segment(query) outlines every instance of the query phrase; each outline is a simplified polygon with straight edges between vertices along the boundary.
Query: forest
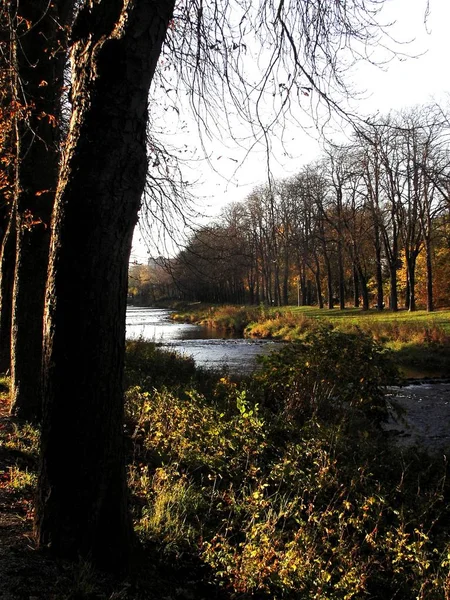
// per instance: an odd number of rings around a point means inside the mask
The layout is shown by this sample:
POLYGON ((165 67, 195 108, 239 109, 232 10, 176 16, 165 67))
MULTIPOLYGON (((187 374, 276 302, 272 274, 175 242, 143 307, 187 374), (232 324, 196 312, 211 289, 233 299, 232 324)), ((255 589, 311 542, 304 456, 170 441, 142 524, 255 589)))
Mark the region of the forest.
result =
MULTIPOLYGON (((193 231, 183 250, 173 259, 159 262, 159 271, 166 264, 169 276, 158 280, 158 264, 145 270, 147 284, 153 275, 153 302, 164 295, 186 300, 219 303, 286 305, 315 305, 328 308, 349 306, 397 310, 403 307, 413 312, 418 307, 431 311, 450 305, 450 249, 449 226, 450 122, 447 110, 436 104, 416 108, 370 121, 356 131, 351 142, 344 146, 329 145, 322 159, 303 167, 296 176, 257 187, 244 201, 228 205, 217 220, 193 231)), ((135 295, 139 294, 139 285, 135 282, 135 295)))

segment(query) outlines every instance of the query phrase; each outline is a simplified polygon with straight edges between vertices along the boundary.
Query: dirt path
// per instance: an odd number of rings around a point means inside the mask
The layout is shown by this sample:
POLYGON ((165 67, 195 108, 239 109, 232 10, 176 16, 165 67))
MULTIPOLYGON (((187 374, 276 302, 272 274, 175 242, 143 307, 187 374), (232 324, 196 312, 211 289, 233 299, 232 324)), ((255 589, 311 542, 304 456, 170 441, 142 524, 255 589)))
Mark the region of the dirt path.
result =
POLYGON ((392 401, 396 403, 403 409, 404 413, 401 417, 391 418, 385 429, 392 432, 400 447, 422 446, 433 453, 444 453, 450 450, 450 382, 441 383, 433 383, 411 384, 395 390, 391 396, 392 401))

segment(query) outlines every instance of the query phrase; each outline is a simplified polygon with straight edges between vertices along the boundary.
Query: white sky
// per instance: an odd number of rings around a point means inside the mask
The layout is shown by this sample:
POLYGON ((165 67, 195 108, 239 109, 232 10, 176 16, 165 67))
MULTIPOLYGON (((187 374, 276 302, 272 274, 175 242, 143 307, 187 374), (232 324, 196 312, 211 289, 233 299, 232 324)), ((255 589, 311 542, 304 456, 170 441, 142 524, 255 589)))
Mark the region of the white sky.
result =
MULTIPOLYGON (((373 114, 378 111, 382 114, 435 100, 443 100, 450 89, 450 76, 448 68, 450 53, 450 0, 429 0, 430 11, 425 25, 426 0, 388 0, 383 11, 383 22, 397 22, 389 31, 394 39, 412 42, 404 47, 405 53, 416 58, 395 58, 382 69, 360 62, 357 72, 352 73, 350 81, 363 95, 353 107, 361 114, 373 114)), ((186 172, 185 177, 191 181, 198 181, 191 191, 197 199, 197 206, 207 215, 217 215, 224 206, 230 202, 244 200, 254 187, 265 182, 266 172, 266 156, 263 148, 253 150, 242 164, 244 152, 235 147, 231 141, 225 146, 216 141, 208 147, 209 159, 217 173, 208 165, 196 136, 196 126, 192 124, 182 131, 175 130, 172 122, 172 144, 186 144, 190 149, 187 154, 195 157, 195 168, 186 172)), ((278 178, 286 177, 299 171, 302 166, 315 159, 321 153, 320 138, 311 123, 309 133, 299 128, 292 127, 285 136, 285 147, 275 142, 271 165, 272 174, 278 178)), ((143 262, 147 261, 148 251, 137 230, 135 236, 131 259, 143 262)), ((182 110, 180 121, 185 117, 182 110)))

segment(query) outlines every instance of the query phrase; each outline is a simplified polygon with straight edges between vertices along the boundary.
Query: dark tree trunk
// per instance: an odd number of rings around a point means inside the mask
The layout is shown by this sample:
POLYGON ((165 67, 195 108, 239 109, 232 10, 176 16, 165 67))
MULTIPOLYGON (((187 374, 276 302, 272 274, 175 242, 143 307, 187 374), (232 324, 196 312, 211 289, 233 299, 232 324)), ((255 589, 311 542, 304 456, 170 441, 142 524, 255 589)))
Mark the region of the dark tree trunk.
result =
POLYGON ((426 267, 427 289, 427 312, 434 312, 433 282, 433 271, 431 249, 431 245, 430 241, 427 237, 425 241, 426 261, 426 267))
POLYGON ((407 261, 407 266, 408 276, 407 278, 408 284, 407 288, 408 292, 408 302, 407 307, 410 312, 416 311, 415 281, 416 259, 417 255, 414 251, 409 257, 407 261))
POLYGON ((338 242, 338 272, 339 300, 339 304, 340 310, 345 310, 345 294, 344 273, 344 269, 343 254, 342 247, 340 242, 338 242))
POLYGON ((330 260, 326 257, 325 257, 327 277, 327 282, 328 304, 328 309, 334 309, 333 290, 332 273, 330 260))
POLYGON ((379 237, 378 228, 376 231, 375 253, 376 263, 376 278, 377 300, 377 310, 382 311, 384 307, 383 279, 382 272, 381 243, 380 245, 379 237))
POLYGON ((15 227, 16 223, 15 212, 13 209, 8 227, 2 241, 0 265, 0 372, 5 373, 10 370, 11 360, 11 333, 12 311, 12 295, 15 265, 16 238, 15 227))
POLYGON ((39 546, 48 546, 59 555, 87 557, 105 568, 121 568, 126 561, 130 550, 131 528, 126 499, 126 477, 123 450, 123 373, 128 257, 147 170, 146 143, 147 101, 149 88, 173 8, 172 1, 136 0, 119 38, 110 35, 124 10, 122 0, 108 0, 84 9, 74 27, 74 114, 68 140, 68 148, 57 191, 46 303, 44 342, 44 406, 42 436, 42 456, 38 484, 35 527, 39 546), (100 30, 90 30, 92 23, 101 24, 100 30))
POLYGON ((316 264, 315 277, 316 288, 318 301, 318 305, 321 310, 324 306, 323 301, 322 290, 321 277, 321 273, 319 261, 317 257, 315 257, 316 264))
POLYGON ((11 413, 24 419, 35 420, 40 419, 42 406, 41 387, 43 319, 45 288, 50 238, 50 223, 59 165, 60 101, 65 61, 65 43, 57 1, 49 5, 48 0, 24 0, 18 4, 18 18, 31 24, 30 28, 21 35, 17 53, 18 70, 26 100, 29 106, 28 118, 21 123, 21 153, 18 172, 20 187, 17 203, 16 244, 16 261, 14 279, 12 317, 11 375, 11 413))
POLYGON ((283 305, 287 306, 289 303, 289 264, 286 256, 285 261, 285 263, 283 275, 283 305))
POLYGON ((353 268, 353 272, 354 298, 354 307, 357 308, 360 306, 360 296, 359 287, 358 274, 358 270, 354 264, 353 268))
POLYGON ((300 265, 300 274, 301 272, 300 278, 301 300, 301 305, 306 307, 307 303, 307 298, 306 277, 306 272, 304 262, 300 265))
POLYGON ((16 223, 15 210, 19 187, 18 182, 18 172, 20 145, 19 125, 20 113, 18 100, 17 47, 17 33, 12 24, 15 20, 15 15, 17 11, 17 3, 12 1, 8 4, 3 3, 0 24, 0 101, 1 105, 0 120, 1 135, 0 140, 1 171, 0 194, 0 373, 9 372, 11 363, 11 346, 12 294, 15 264, 15 227, 16 223))
POLYGON ((361 270, 358 270, 359 280, 361 290, 362 300, 362 310, 364 311, 368 311, 369 309, 369 295, 367 285, 367 278, 366 278, 361 270))
POLYGON ((310 279, 308 279, 307 282, 307 296, 306 294, 307 301, 307 305, 310 306, 312 305, 312 283, 310 279))
POLYGON ((408 268, 407 266, 406 288, 405 286, 404 309, 409 309, 410 305, 410 282, 408 268))
POLYGON ((394 312, 398 312, 398 303, 397 282, 397 273, 396 264, 390 264, 390 309, 394 312))

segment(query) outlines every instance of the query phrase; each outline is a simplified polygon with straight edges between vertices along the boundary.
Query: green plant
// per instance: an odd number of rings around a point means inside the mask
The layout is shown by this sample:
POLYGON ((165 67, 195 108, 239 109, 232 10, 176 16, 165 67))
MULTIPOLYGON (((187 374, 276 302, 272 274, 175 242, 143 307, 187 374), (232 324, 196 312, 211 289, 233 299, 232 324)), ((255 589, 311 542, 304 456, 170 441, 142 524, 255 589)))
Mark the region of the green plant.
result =
POLYGON ((176 556, 176 561, 208 565, 210 576, 244 598, 253 596, 292 600, 300 598, 319 600, 401 599, 438 600, 449 598, 449 569, 448 550, 450 491, 446 476, 447 464, 417 451, 403 453, 391 448, 382 431, 370 424, 379 420, 384 408, 383 387, 389 377, 396 377, 388 355, 368 334, 320 328, 308 334, 303 341, 266 360, 254 382, 233 382, 227 377, 211 378, 206 391, 200 391, 194 378, 182 385, 147 390, 136 385, 127 391, 127 411, 132 448, 129 475, 135 525, 142 540, 157 546, 160 552, 176 556), (300 397, 302 410, 295 403, 300 397))
POLYGON ((384 349, 367 334, 357 330, 345 333, 329 327, 321 326, 307 333, 302 341, 297 341, 283 348, 278 352, 261 358, 262 369, 255 377, 264 391, 266 405, 275 411, 284 410, 287 415, 298 422, 304 422, 312 417, 327 420, 364 416, 378 424, 387 417, 387 409, 384 396, 384 386, 395 383, 398 375, 395 367, 390 359, 389 352, 384 349))
POLYGON ((22 469, 15 465, 8 468, 2 478, 2 483, 0 487, 7 489, 13 492, 20 493, 28 492, 34 488, 36 483, 37 478, 36 474, 28 471, 28 469, 22 469))
POLYGON ((166 385, 181 385, 186 383, 192 379, 197 373, 194 359, 190 357, 182 356, 176 352, 172 352, 159 348, 155 343, 140 339, 128 341, 126 347, 125 370, 125 382, 127 387, 133 385, 139 385, 147 389, 151 389, 166 385))

